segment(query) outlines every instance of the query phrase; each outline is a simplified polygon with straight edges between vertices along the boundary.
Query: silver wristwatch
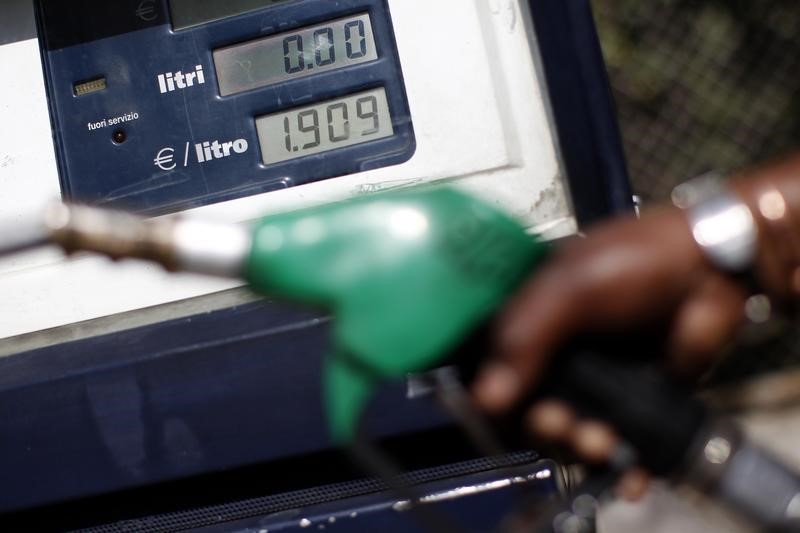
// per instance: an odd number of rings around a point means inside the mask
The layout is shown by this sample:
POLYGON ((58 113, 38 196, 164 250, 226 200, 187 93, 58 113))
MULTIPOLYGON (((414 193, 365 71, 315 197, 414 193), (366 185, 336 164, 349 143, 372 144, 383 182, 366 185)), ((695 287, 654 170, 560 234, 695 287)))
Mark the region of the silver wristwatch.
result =
POLYGON ((758 231, 755 219, 749 207, 735 194, 728 189, 718 175, 701 177, 681 185, 673 192, 673 201, 680 207, 685 209, 694 239, 714 266, 726 272, 741 273, 750 269, 755 261, 757 249, 758 231), (679 203, 679 199, 689 200, 679 203))

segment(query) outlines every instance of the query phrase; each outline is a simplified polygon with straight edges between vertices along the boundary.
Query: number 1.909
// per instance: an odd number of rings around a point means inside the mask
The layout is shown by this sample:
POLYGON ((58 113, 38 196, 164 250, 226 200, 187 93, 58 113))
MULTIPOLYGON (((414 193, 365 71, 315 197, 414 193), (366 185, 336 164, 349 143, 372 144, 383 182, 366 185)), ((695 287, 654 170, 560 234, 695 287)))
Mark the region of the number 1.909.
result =
POLYGON ((357 99, 352 108, 345 102, 332 103, 323 109, 309 109, 298 113, 294 117, 288 116, 284 117, 285 147, 287 151, 292 152, 316 148, 321 145, 333 145, 351 140, 353 136, 366 137, 378 133, 381 129, 380 119, 377 98, 371 94, 357 99))

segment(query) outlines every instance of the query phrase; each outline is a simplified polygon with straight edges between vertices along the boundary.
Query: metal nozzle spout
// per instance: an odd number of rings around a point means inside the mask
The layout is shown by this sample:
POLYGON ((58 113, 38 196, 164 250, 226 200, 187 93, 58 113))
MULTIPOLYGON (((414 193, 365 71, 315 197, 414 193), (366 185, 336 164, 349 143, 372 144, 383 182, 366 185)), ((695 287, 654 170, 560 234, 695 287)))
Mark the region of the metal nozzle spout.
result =
POLYGON ((234 224, 222 224, 182 218, 148 219, 124 212, 75 205, 55 204, 47 208, 44 215, 44 241, 59 245, 68 253, 83 251, 96 252, 115 259, 134 258, 152 261, 160 264, 170 271, 185 271, 227 277, 240 277, 246 260, 250 252, 251 239, 246 227, 234 224))
POLYGON ((113 259, 136 258, 157 262, 172 272, 180 269, 173 238, 176 222, 171 220, 149 220, 127 213, 74 205, 54 204, 46 209, 44 219, 46 228, 49 233, 51 242, 59 245, 68 253, 83 251, 97 252, 108 256, 113 259))

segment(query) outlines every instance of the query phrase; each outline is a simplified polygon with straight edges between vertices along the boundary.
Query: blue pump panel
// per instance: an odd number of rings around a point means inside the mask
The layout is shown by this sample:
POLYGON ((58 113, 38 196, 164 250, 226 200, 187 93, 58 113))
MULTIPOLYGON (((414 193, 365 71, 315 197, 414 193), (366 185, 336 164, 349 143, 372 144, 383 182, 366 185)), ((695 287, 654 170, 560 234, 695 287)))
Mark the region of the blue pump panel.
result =
MULTIPOLYGON (((170 212, 401 163, 415 154, 415 138, 387 0, 182 0, 153 0, 36 0, 38 30, 63 195, 90 203, 154 214, 170 212), (238 60, 252 48, 270 56, 286 76, 257 70, 251 80, 216 73, 225 69, 224 51, 238 60)), ((0 491, 0 531, 45 530, 37 521, 58 525, 48 529, 72 529, 157 515, 171 521, 175 512, 209 509, 209 525, 239 519, 216 511, 238 507, 225 502, 260 501, 264 506, 246 516, 269 517, 270 530, 299 528, 273 513, 303 507, 311 519, 319 515, 312 503, 285 502, 284 494, 323 494, 327 512, 339 512, 338 500, 375 491, 343 492, 341 483, 364 487, 343 454, 333 451, 322 410, 320 376, 329 338, 327 318, 272 302, 260 302, 43 347, 0 360, 0 469, 10 490, 0 491), (18 518, 26 527, 7 527, 18 518)), ((529 0, 545 94, 548 98, 577 218, 582 225, 631 208, 631 194, 588 0, 529 0)), ((414 460, 404 468, 434 468, 439 480, 462 475, 439 466, 473 458, 475 453, 430 399, 411 399, 402 383, 382 391, 367 419, 370 436, 388 437, 396 456, 414 460)), ((352 524, 356 531, 405 531, 410 514, 397 519, 385 493, 368 502, 344 501, 362 520, 337 522, 337 531, 352 524)), ((470 509, 458 515, 482 531, 486 499, 500 498, 506 491, 494 491, 458 504, 470 509)), ((243 529, 264 525, 244 517, 243 529)), ((487 463, 481 472, 502 466, 487 463)))
POLYGON ((415 139, 387 1, 383 0, 244 0, 220 3, 159 0, 81 1, 41 0, 38 5, 43 58, 63 194, 70 199, 111 207, 122 207, 150 214, 171 212, 406 162, 415 152, 415 139))

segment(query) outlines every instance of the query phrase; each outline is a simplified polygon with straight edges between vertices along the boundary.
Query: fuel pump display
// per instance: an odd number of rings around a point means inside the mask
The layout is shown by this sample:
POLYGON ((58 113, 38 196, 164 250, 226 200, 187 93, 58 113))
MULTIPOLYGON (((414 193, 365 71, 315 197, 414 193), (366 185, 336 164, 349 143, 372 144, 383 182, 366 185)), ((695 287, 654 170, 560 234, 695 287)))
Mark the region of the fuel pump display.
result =
POLYGON ((121 206, 147 214, 173 212, 402 163, 414 155, 416 143, 387 0, 282 0, 251 0, 226 3, 194 2, 124 2, 111 9, 100 0, 66 4, 57 0, 40 0, 38 8, 48 94, 63 195, 71 199, 96 205, 121 206))
POLYGON ((263 160, 266 165, 344 147, 351 146, 391 136, 394 132, 385 90, 382 88, 357 94, 310 106, 257 118, 256 122, 263 160))
POLYGON ((169 0, 169 6, 174 29, 182 29, 257 10, 268 5, 286 2, 292 0, 229 0, 222 2, 215 0, 169 0))
POLYGON ((226 96, 256 88, 268 86, 287 80, 342 68, 378 59, 369 15, 364 14, 267 38, 228 47, 214 51, 214 60, 220 85, 220 94, 226 96))

